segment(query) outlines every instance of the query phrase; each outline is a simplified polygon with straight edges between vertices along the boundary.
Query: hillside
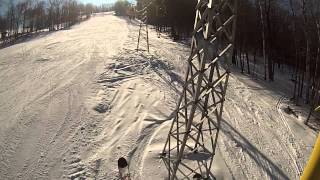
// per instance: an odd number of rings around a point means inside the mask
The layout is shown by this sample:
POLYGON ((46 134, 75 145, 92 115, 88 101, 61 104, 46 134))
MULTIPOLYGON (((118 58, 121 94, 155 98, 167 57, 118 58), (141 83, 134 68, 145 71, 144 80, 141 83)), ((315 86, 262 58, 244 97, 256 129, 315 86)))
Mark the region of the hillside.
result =
MULTIPOLYGON (((118 179, 117 159, 122 156, 126 157, 130 165, 130 171, 133 179, 164 179, 168 174, 159 156, 166 138, 178 97, 180 93, 190 46, 172 40, 163 33, 159 39, 153 28, 150 33, 151 52, 135 51, 138 34, 138 23, 109 14, 96 16, 69 29, 45 34, 18 44, 0 50, 0 179, 118 179)), ((286 113, 285 108, 290 104, 288 92, 277 87, 283 86, 281 81, 269 83, 243 75, 234 69, 229 83, 217 153, 213 169, 216 179, 297 179, 306 163, 317 134, 302 123, 305 114, 303 109, 299 110, 298 117, 286 113)))

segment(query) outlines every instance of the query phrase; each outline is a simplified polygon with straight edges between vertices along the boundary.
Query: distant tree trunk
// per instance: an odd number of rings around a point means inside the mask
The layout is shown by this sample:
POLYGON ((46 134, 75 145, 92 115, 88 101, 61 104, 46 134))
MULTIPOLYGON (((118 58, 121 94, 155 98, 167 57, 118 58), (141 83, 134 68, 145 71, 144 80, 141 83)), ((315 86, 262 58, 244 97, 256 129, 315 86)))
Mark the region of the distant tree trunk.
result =
POLYGON ((268 4, 267 1, 267 0, 264 1, 265 11, 265 15, 266 23, 263 24, 265 24, 267 28, 267 32, 265 37, 267 40, 267 46, 266 46, 268 57, 267 63, 268 69, 268 77, 270 81, 274 81, 274 66, 273 57, 272 44, 273 46, 272 40, 273 36, 272 38, 271 33, 272 35, 270 15, 271 4, 270 0, 268 0, 268 4))
POLYGON ((257 49, 255 48, 253 56, 254 65, 253 68, 253 75, 255 75, 256 61, 256 57, 257 49))
POLYGON ((302 75, 301 79, 300 83, 301 81, 300 86, 300 90, 299 97, 302 98, 303 97, 302 94, 303 96, 304 83, 305 75, 305 71, 302 71, 302 75))
MULTIPOLYGON (((320 21, 318 22, 317 20, 316 24, 317 28, 318 44, 317 51, 316 60, 315 64, 316 63, 314 74, 313 77, 314 75, 314 81, 315 83, 313 84, 316 84, 317 74, 319 70, 318 71, 319 66, 318 63, 319 65, 320 53, 320 21)), ((318 88, 320 86, 319 84, 318 88)))
POLYGON ((300 67, 300 63, 298 63, 297 78, 297 87, 296 92, 297 90, 296 97, 296 105, 299 105, 300 94, 302 93, 300 93, 301 87, 300 89, 301 85, 301 70, 299 69, 300 67))
POLYGON ((301 0, 302 6, 303 24, 303 30, 305 35, 306 43, 306 55, 305 60, 306 78, 306 102, 307 104, 309 103, 310 93, 309 95, 311 83, 310 74, 310 43, 308 25, 308 19, 306 9, 306 0, 301 0))
POLYGON ((264 18, 263 11, 261 3, 261 0, 259 0, 259 1, 260 17, 262 29, 262 35, 263 51, 264 67, 264 80, 267 80, 267 69, 266 65, 267 67, 266 58, 266 47, 265 32, 265 27, 264 18))
POLYGON ((23 15, 23 19, 22 32, 23 34, 25 31, 25 25, 26 21, 25 12, 23 15))
POLYGON ((307 47, 306 62, 306 82, 307 80, 306 85, 306 104, 309 104, 310 93, 311 81, 310 72, 311 74, 310 69, 310 49, 309 40, 307 40, 307 47))
MULTIPOLYGON (((293 101, 294 99, 297 105, 298 103, 298 98, 299 98, 298 94, 299 90, 297 90, 299 85, 298 82, 299 64, 298 57, 297 40, 298 39, 294 38, 294 42, 295 56, 294 54, 295 60, 294 58, 295 63, 294 82, 293 99, 293 101)), ((295 12, 293 6, 292 0, 289 1, 291 10, 292 23, 293 30, 292 31, 292 36, 294 36, 296 32, 296 26, 295 19, 296 17, 295 12)))
POLYGON ((316 107, 317 104, 320 100, 319 92, 318 92, 320 88, 320 79, 318 79, 317 84, 315 86, 315 90, 313 92, 311 97, 312 97, 310 108, 308 116, 306 120, 305 119, 305 124, 308 125, 308 123, 312 114, 312 113, 316 107))
POLYGON ((236 57, 237 53, 237 52, 236 48, 233 49, 232 60, 232 65, 233 63, 236 67, 237 65, 236 57))
POLYGON ((247 65, 248 74, 250 74, 250 65, 249 61, 248 52, 246 50, 246 54, 245 52, 246 55, 247 65))
POLYGON ((298 80, 298 76, 299 70, 298 72, 299 67, 299 63, 297 55, 297 48, 295 51, 295 72, 294 77, 295 75, 294 84, 293 99, 297 100, 296 101, 296 103, 298 103, 297 98, 298 100, 298 94, 297 96, 295 95, 299 93, 297 93, 298 80))
POLYGON ((7 12, 7 17, 10 25, 9 26, 9 32, 10 32, 8 36, 11 36, 13 32, 14 20, 14 16, 13 7, 14 9, 13 4, 13 2, 11 1, 8 13, 7 12))
POLYGON ((242 47, 239 52, 240 65, 241 69, 241 72, 243 75, 244 71, 244 61, 242 55, 242 47))

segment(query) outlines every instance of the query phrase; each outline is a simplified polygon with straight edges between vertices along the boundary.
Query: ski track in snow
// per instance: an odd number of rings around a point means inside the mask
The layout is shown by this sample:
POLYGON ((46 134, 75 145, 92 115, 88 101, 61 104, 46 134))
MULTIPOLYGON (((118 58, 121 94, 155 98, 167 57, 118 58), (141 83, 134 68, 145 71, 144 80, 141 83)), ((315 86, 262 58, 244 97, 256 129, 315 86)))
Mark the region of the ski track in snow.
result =
MULTIPOLYGON (((158 38, 154 29, 150 30, 151 53, 135 50, 138 36, 138 23, 110 15, 93 17, 89 20, 66 30, 60 31, 0 50, 0 179, 118 179, 117 161, 119 157, 125 157, 130 165, 130 171, 132 179, 165 179, 167 172, 159 157, 165 141, 182 84, 190 47, 171 41, 165 34, 158 38)), ((316 135, 293 117, 283 113, 283 107, 288 103, 286 98, 282 95, 266 89, 260 84, 235 72, 230 79, 216 157, 213 168, 218 179, 298 179, 311 151, 316 135)), ((142 47, 146 47, 146 43, 142 40, 142 47)))
POLYGON ((82 166, 81 154, 93 140, 97 124, 102 118, 92 112, 88 98, 93 93, 91 89, 95 89, 94 79, 102 70, 109 57, 114 56, 122 45, 128 33, 125 21, 112 16, 93 18, 69 29, 60 31, 0 50, 0 72, 1 76, 0 83, 0 120, 1 124, 0 131, 0 179, 41 179, 46 178, 55 179, 79 177, 84 170, 82 166), (122 26, 122 31, 118 31, 118 26, 122 26))

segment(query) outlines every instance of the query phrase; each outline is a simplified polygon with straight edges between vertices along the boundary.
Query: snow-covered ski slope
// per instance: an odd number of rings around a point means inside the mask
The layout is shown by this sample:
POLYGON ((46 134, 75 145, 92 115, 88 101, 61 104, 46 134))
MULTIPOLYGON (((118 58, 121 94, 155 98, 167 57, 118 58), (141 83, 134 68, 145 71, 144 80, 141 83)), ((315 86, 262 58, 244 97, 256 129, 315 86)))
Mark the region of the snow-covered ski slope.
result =
MULTIPOLYGON (((165 179, 167 175, 165 167, 159 158, 159 154, 162 150, 180 91, 186 66, 186 61, 189 54, 189 46, 174 42, 164 35, 159 39, 153 29, 150 34, 151 53, 135 51, 138 32, 138 23, 110 15, 99 15, 70 29, 44 34, 36 38, 0 50, 0 179, 118 179, 117 159, 125 156, 130 165, 131 178, 135 180, 165 179)), ((275 91, 278 82, 272 84, 273 88, 262 81, 252 79, 234 71, 229 84, 218 147, 213 170, 218 179, 297 179, 308 158, 317 134, 301 123, 295 116, 286 114, 283 109, 288 102, 286 95, 275 91)))

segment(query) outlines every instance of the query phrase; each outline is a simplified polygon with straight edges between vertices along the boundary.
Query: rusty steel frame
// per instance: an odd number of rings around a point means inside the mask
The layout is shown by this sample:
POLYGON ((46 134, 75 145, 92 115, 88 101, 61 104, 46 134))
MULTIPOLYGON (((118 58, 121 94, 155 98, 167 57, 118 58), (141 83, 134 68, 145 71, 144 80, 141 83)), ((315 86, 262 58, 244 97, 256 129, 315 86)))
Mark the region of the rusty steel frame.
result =
POLYGON ((191 54, 188 59, 188 67, 182 93, 179 99, 174 118, 170 128, 166 142, 163 150, 161 156, 168 170, 169 180, 174 179, 189 179, 202 177, 199 179, 215 179, 211 169, 216 148, 226 91, 230 72, 228 66, 228 64, 233 47, 235 35, 237 0, 198 0, 196 8, 196 15, 191 47, 191 54))
POLYGON ((140 16, 141 20, 140 18, 139 28, 139 32, 137 46, 137 51, 139 51, 140 42, 143 37, 146 41, 147 45, 147 50, 149 53, 149 40, 148 23, 147 25, 148 19, 148 7, 149 7, 151 3, 145 7, 140 11, 137 12, 142 14, 140 16), (144 29, 145 26, 146 37, 144 37, 142 36, 144 29))

